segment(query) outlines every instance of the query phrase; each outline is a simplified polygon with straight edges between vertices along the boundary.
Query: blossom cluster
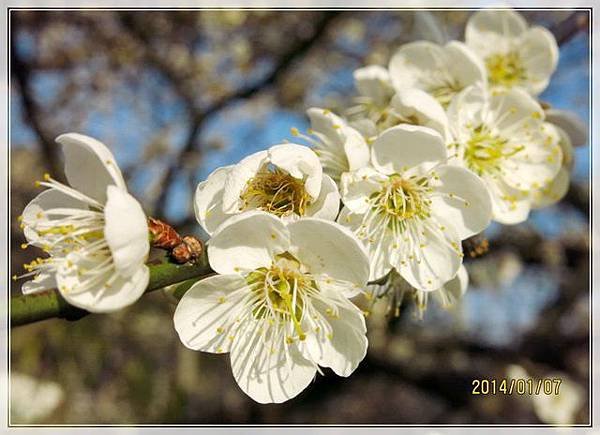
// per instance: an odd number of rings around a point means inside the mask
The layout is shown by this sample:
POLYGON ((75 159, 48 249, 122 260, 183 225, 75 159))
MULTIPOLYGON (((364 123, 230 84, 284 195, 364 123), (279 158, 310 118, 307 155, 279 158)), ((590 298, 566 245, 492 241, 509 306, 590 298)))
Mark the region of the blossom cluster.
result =
MULTIPOLYGON (((475 13, 467 22, 465 42, 453 41, 441 46, 424 40, 405 44, 394 54, 387 67, 370 65, 353 72, 359 97, 341 114, 315 107, 306 111, 312 127, 305 135, 293 128, 292 132, 303 144, 283 142, 249 156, 234 165, 218 168, 197 186, 193 202, 197 221, 210 238, 207 243, 208 261, 215 274, 195 282, 178 303, 173 324, 183 344, 191 349, 213 353, 229 353, 233 375, 243 391, 260 403, 282 402, 298 395, 325 366, 341 376, 350 376, 367 352, 365 313, 357 300, 385 294, 396 302, 408 291, 424 306, 429 294, 448 306, 464 295, 469 281, 461 242, 484 231, 491 221, 512 225, 526 220, 530 210, 558 202, 568 188, 572 154, 568 120, 559 112, 549 110, 536 98, 547 86, 558 61, 558 47, 551 33, 540 27, 530 27, 516 11, 480 11, 475 13)), ((21 220, 28 244, 40 247, 50 255, 26 266, 35 278, 22 286, 25 294, 56 287, 69 303, 96 312, 114 311, 137 301, 148 284, 148 222, 138 202, 127 193, 125 183, 110 151, 95 139, 72 133, 57 138, 64 148, 67 185, 47 177, 39 184, 49 187, 27 206, 21 220)))

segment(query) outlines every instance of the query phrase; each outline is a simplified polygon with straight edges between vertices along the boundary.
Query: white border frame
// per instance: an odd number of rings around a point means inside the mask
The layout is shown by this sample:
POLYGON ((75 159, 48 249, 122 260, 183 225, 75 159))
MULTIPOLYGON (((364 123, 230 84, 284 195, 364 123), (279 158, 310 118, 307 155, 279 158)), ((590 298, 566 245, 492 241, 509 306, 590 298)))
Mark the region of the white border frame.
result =
MULTIPOLYGON (((596 139, 600 131, 600 125, 594 125, 594 114, 599 102, 593 97, 598 94, 599 86, 596 77, 598 70, 598 56, 592 56, 599 50, 600 26, 591 1, 566 0, 557 8, 555 0, 531 0, 526 3, 507 2, 503 3, 486 0, 428 0, 424 1, 404 0, 401 5, 399 0, 372 0, 368 3, 364 0, 330 0, 323 2, 312 0, 278 0, 276 6, 273 0, 198 0, 128 0, 124 1, 104 0, 3 0, 0 15, 2 26, 7 26, 9 8, 30 9, 48 8, 68 10, 105 8, 112 9, 153 9, 158 8, 189 9, 258 8, 274 10, 290 8, 309 9, 348 9, 359 10, 382 9, 406 10, 431 8, 438 9, 468 10, 486 7, 500 9, 512 6, 521 10, 531 8, 551 10, 585 8, 591 10, 590 33, 590 136, 590 232, 591 236, 590 263, 591 294, 590 303, 590 417, 595 426, 599 426, 600 410, 598 392, 600 384, 597 374, 600 367, 598 318, 600 299, 596 294, 600 289, 594 279, 594 269, 600 268, 600 260, 596 254, 599 240, 595 224, 599 203, 599 180, 593 169, 599 167, 598 153, 594 151, 596 139)), ((373 430, 401 430, 407 433, 435 435, 440 433, 487 432, 509 433, 516 429, 535 434, 559 431, 569 433, 600 433, 587 426, 571 426, 556 428, 545 425, 503 425, 499 427, 490 425, 365 425, 337 426, 212 425, 61 425, 54 426, 34 425, 9 425, 9 412, 8 393, 10 342, 7 314, 10 306, 10 292, 6 289, 0 336, 0 366, 3 374, 0 378, 0 431, 17 431, 27 433, 40 430, 61 431, 71 428, 70 432, 90 434, 108 430, 118 433, 133 433, 148 431, 170 433, 176 430, 226 431, 230 433, 262 433, 265 429, 289 432, 299 430, 315 433, 345 433, 350 430, 366 434, 373 430)), ((4 28, 5 41, 2 45, 0 55, 3 64, 0 83, 0 93, 2 97, 0 132, 5 139, 0 148, 5 165, 0 165, 0 196, 6 209, 0 215, 0 225, 4 230, 0 235, 0 243, 5 253, 10 254, 9 199, 10 151, 9 147, 10 127, 8 123, 10 98, 10 83, 8 75, 8 64, 9 30, 4 28)), ((9 283, 9 255, 4 255, 0 276, 0 282, 9 283)))

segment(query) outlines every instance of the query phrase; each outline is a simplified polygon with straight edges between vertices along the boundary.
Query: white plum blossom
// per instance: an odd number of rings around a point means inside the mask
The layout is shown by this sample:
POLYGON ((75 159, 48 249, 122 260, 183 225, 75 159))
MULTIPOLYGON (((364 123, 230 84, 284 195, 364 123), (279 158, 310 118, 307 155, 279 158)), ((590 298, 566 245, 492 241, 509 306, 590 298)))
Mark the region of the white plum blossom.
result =
POLYGON ((562 154, 556 135, 544 121, 544 113, 541 107, 534 99, 521 89, 514 88, 504 93, 491 95, 483 87, 473 86, 456 96, 448 110, 448 116, 454 140, 451 162, 467 167, 481 177, 485 183, 492 199, 494 220, 506 224, 516 224, 526 220, 531 208, 531 190, 545 188, 555 177, 561 168, 562 154))
POLYGON ((540 26, 529 27, 523 17, 517 12, 510 10, 482 10, 473 14, 467 22, 465 33, 466 44, 484 61, 487 70, 489 85, 494 90, 502 91, 518 86, 533 95, 539 95, 547 86, 551 76, 556 68, 559 54, 556 40, 550 31, 540 26))
POLYGON ((56 287, 65 300, 75 306, 94 312, 108 312, 120 309, 135 302, 145 291, 149 278, 149 270, 145 264, 149 251, 148 227, 146 217, 139 203, 127 192, 124 180, 112 154, 105 145, 95 139, 80 134, 70 133, 59 136, 56 141, 62 145, 65 158, 65 174, 69 185, 60 183, 46 174, 39 184, 49 188, 42 192, 27 205, 22 216, 22 226, 29 245, 37 246, 49 254, 49 258, 39 258, 26 266, 28 273, 24 276, 34 276, 33 280, 23 283, 22 290, 25 294, 34 293, 56 287))
POLYGON ((338 213, 340 197, 336 184, 328 175, 324 174, 319 158, 309 147, 293 144, 281 144, 248 156, 235 165, 219 168, 210 174, 208 178, 197 186, 194 202, 196 218, 205 231, 210 235, 227 219, 242 212, 259 209, 275 215, 287 221, 293 221, 305 216, 318 217, 334 221, 338 213))
POLYGON ((181 300, 174 315, 175 327, 183 344, 190 349, 213 353, 229 353, 234 378, 242 390, 259 403, 279 403, 295 397, 313 380, 319 366, 328 367, 341 376, 349 376, 365 356, 367 348, 366 328, 363 313, 348 299, 365 290, 369 273, 369 263, 363 247, 353 234, 334 222, 308 217, 286 224, 276 216, 260 211, 250 211, 232 217, 215 232, 208 245, 208 256, 211 267, 218 274, 195 283, 181 300))
POLYGON ((310 133, 313 137, 303 135, 294 129, 293 134, 302 138, 313 145, 313 150, 319 158, 326 174, 338 181, 342 173, 360 168, 367 165, 369 160, 369 147, 363 135, 344 120, 329 110, 318 108, 311 108, 306 111, 311 123, 310 133))
POLYGON ((481 231, 489 224, 491 216, 490 198, 481 179, 467 169, 445 164, 447 159, 444 141, 437 131, 421 126, 399 125, 383 132, 372 145, 371 167, 366 167, 343 175, 341 182, 342 200, 345 206, 338 219, 341 224, 350 227, 366 245, 371 263, 370 280, 377 280, 394 269, 412 286, 419 290, 430 291, 438 289, 455 276, 463 259, 461 241, 481 231))
POLYGON ((446 108, 453 96, 468 86, 486 82, 486 71, 481 59, 463 43, 456 41, 452 41, 443 46, 427 41, 418 41, 405 44, 392 56, 389 66, 390 79, 396 91, 413 88, 421 89, 434 97, 446 108))

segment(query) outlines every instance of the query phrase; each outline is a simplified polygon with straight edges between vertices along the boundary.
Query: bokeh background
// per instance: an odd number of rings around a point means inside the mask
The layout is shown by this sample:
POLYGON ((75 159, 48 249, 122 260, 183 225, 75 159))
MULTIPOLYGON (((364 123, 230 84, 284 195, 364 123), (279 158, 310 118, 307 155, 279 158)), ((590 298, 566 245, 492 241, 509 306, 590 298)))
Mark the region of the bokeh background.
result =
MULTIPOLYGON (((297 398, 281 405, 258 405, 240 392, 231 375, 227 357, 193 352, 181 345, 172 326, 173 303, 161 291, 144 297, 132 307, 116 314, 90 316, 78 321, 51 320, 11 330, 12 423, 273 423, 588 423, 589 368, 589 146, 577 148, 571 188, 566 198, 555 206, 533 213, 526 223, 515 226, 493 225, 487 233, 491 252, 467 263, 472 283, 462 303, 448 311, 431 303, 422 320, 408 303, 397 318, 387 320, 383 301, 370 318, 370 351, 351 378, 340 379, 327 370, 297 398), (560 396, 553 397, 471 395, 472 380, 510 377, 563 378, 560 396)), ((343 108, 353 96, 352 70, 366 64, 386 64, 393 51, 404 42, 433 36, 426 24, 433 17, 438 22, 437 35, 461 40, 469 11, 436 11, 423 18, 413 11, 49 11, 11 11, 11 34, 11 275, 39 253, 18 248, 23 241, 15 219, 37 192, 32 183, 47 171, 61 177, 61 154, 53 139, 60 133, 76 131, 97 137, 112 148, 134 195, 142 201, 147 214, 168 220, 184 233, 201 233, 194 220, 191 198, 196 185, 218 166, 236 162, 244 156, 292 137, 290 127, 307 130, 306 107, 343 108)), ((541 99, 558 108, 575 111, 587 124, 589 112, 589 39, 584 12, 539 10, 522 12, 529 21, 552 28, 560 42, 560 65, 541 99)), ((19 294, 19 282, 12 284, 11 293, 19 294)))

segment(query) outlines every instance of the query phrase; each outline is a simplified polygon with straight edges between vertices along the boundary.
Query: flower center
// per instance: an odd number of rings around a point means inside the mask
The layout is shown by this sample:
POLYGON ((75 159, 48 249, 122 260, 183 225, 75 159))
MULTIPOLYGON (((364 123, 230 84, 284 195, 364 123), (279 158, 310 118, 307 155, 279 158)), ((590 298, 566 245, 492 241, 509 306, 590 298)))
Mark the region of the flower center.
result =
POLYGON ((302 217, 305 214, 307 206, 310 205, 310 197, 305 189, 304 182, 293 177, 283 170, 269 166, 265 166, 253 178, 248 181, 246 188, 240 197, 243 202, 243 209, 252 208, 260 209, 278 216, 286 216, 291 214, 295 214, 302 217))
POLYGON ((519 56, 516 52, 512 51, 505 54, 496 54, 491 56, 486 59, 486 65, 489 75, 490 81, 492 84, 507 87, 512 87, 523 81, 527 78, 525 69, 519 56))
POLYGON ((391 176, 385 184, 382 190, 371 195, 374 207, 380 214, 384 214, 402 221, 417 218, 424 218, 429 216, 430 202, 427 198, 427 194, 429 191, 427 178, 404 178, 397 174, 391 176))
POLYGON ((479 175, 498 173, 501 169, 501 164, 504 159, 513 155, 521 151, 524 147, 518 146, 511 149, 508 145, 508 140, 498 135, 492 134, 486 126, 480 125, 472 130, 471 138, 467 141, 464 157, 469 168, 479 175))
POLYGON ((254 306, 253 314, 256 319, 268 319, 277 323, 291 321, 297 334, 299 340, 304 340, 306 335, 301 326, 301 322, 305 305, 304 298, 313 293, 319 293, 316 284, 312 276, 301 271, 300 262, 287 252, 277 256, 270 268, 260 268, 250 273, 246 278, 249 287, 262 299, 263 303, 254 306))

